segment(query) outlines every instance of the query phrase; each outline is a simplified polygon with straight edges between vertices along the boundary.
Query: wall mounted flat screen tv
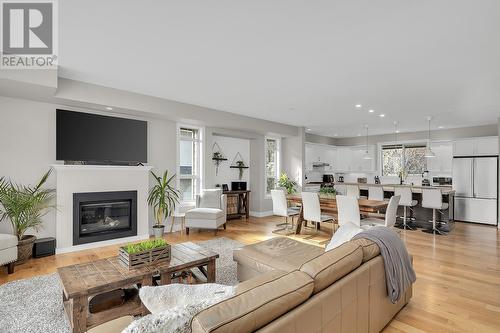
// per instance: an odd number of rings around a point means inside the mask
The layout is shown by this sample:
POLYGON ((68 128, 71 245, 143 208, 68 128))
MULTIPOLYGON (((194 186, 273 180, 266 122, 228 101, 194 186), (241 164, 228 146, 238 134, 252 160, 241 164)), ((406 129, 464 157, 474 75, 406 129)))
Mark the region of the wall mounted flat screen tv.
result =
POLYGON ((58 109, 56 117, 56 159, 67 161, 81 161, 90 164, 130 164, 147 162, 147 122, 129 119, 62 110, 58 109))

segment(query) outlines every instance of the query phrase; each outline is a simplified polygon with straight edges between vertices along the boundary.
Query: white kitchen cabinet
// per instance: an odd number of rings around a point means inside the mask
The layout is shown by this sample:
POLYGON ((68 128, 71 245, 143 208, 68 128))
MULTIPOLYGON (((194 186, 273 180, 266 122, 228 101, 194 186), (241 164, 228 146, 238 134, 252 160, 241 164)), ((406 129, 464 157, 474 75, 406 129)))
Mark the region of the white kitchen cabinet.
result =
POLYGON ((431 172, 440 173, 451 173, 452 169, 453 155, 453 144, 450 142, 435 142, 431 144, 431 150, 435 153, 435 157, 431 158, 427 158, 427 170, 431 172))
POLYGON ((336 156, 337 166, 335 167, 335 171, 338 172, 349 172, 352 165, 351 158, 352 160, 352 152, 351 147, 337 147, 336 152, 336 156))
POLYGON ((333 171, 335 163, 336 157, 335 148, 330 146, 313 144, 306 144, 305 149, 306 170, 313 170, 314 163, 326 163, 330 165, 323 167, 324 171, 333 171))
POLYGON ((474 152, 476 156, 481 156, 498 155, 499 151, 498 144, 498 137, 486 137, 482 138, 476 138, 474 141, 474 152))
POLYGON ((456 140, 454 143, 453 154, 455 156, 479 156, 498 155, 498 137, 479 137, 481 138, 476 138, 456 140))

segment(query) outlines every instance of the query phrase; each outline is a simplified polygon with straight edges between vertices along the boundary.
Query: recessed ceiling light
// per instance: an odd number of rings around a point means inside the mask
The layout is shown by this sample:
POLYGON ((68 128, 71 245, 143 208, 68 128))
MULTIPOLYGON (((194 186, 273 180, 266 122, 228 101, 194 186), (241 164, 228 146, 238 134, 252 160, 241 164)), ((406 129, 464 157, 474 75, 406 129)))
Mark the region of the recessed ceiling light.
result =
POLYGON ((309 128, 307 128, 306 131, 311 131, 311 129, 309 128))
POLYGON ((106 106, 106 110, 110 110, 109 111, 113 110, 113 108, 108 106, 107 108, 106 106))
POLYGON ((339 136, 337 135, 339 134, 334 134, 335 137, 339 136))
POLYGON ((439 129, 443 129, 445 127, 443 126, 438 126, 439 129))
POLYGON ((360 132, 359 134, 358 132, 357 136, 361 136, 360 132))
POLYGON ((370 109, 369 112, 372 113, 376 110, 370 109))
POLYGON ((355 106, 356 108, 360 108, 363 106, 360 104, 356 104, 355 106))
POLYGON ((396 130, 396 133, 400 133, 400 130, 396 130))
POLYGON ((383 117, 381 118, 385 117, 385 114, 380 114, 379 117, 383 117))

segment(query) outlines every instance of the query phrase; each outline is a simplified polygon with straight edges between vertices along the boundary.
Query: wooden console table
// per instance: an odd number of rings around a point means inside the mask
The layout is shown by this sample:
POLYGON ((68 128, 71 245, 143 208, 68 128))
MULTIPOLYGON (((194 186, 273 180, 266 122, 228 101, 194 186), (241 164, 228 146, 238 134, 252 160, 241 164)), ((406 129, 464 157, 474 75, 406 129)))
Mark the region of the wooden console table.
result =
POLYGON ((68 266, 56 269, 63 286, 63 302, 73 333, 82 333, 105 322, 127 315, 145 315, 149 312, 141 302, 138 296, 124 303, 123 305, 96 313, 90 313, 88 307, 89 297, 118 289, 125 288, 138 284, 142 286, 152 286, 155 275, 160 274, 160 285, 171 284, 172 274, 198 267, 206 277, 209 283, 215 282, 215 260, 220 256, 216 253, 205 249, 191 242, 172 245, 172 259, 168 262, 162 263, 157 265, 130 270, 118 262, 118 256, 76 265, 68 266))
POLYGON ((224 191, 223 193, 227 195, 228 197, 233 196, 237 197, 237 211, 234 213, 229 213, 228 211, 228 215, 227 218, 230 219, 240 218, 241 216, 245 216, 247 220, 249 217, 250 202, 249 199, 251 190, 239 190, 237 191, 224 191))

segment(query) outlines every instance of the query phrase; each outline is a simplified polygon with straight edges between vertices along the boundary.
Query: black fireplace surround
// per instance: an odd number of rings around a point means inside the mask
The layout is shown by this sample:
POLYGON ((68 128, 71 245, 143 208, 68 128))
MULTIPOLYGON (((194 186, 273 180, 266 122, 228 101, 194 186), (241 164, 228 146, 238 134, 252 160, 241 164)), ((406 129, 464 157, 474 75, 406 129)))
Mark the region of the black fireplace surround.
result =
POLYGON ((115 192, 100 192, 78 193, 73 193, 73 245, 83 244, 138 235, 137 234, 137 191, 117 191, 115 192))

